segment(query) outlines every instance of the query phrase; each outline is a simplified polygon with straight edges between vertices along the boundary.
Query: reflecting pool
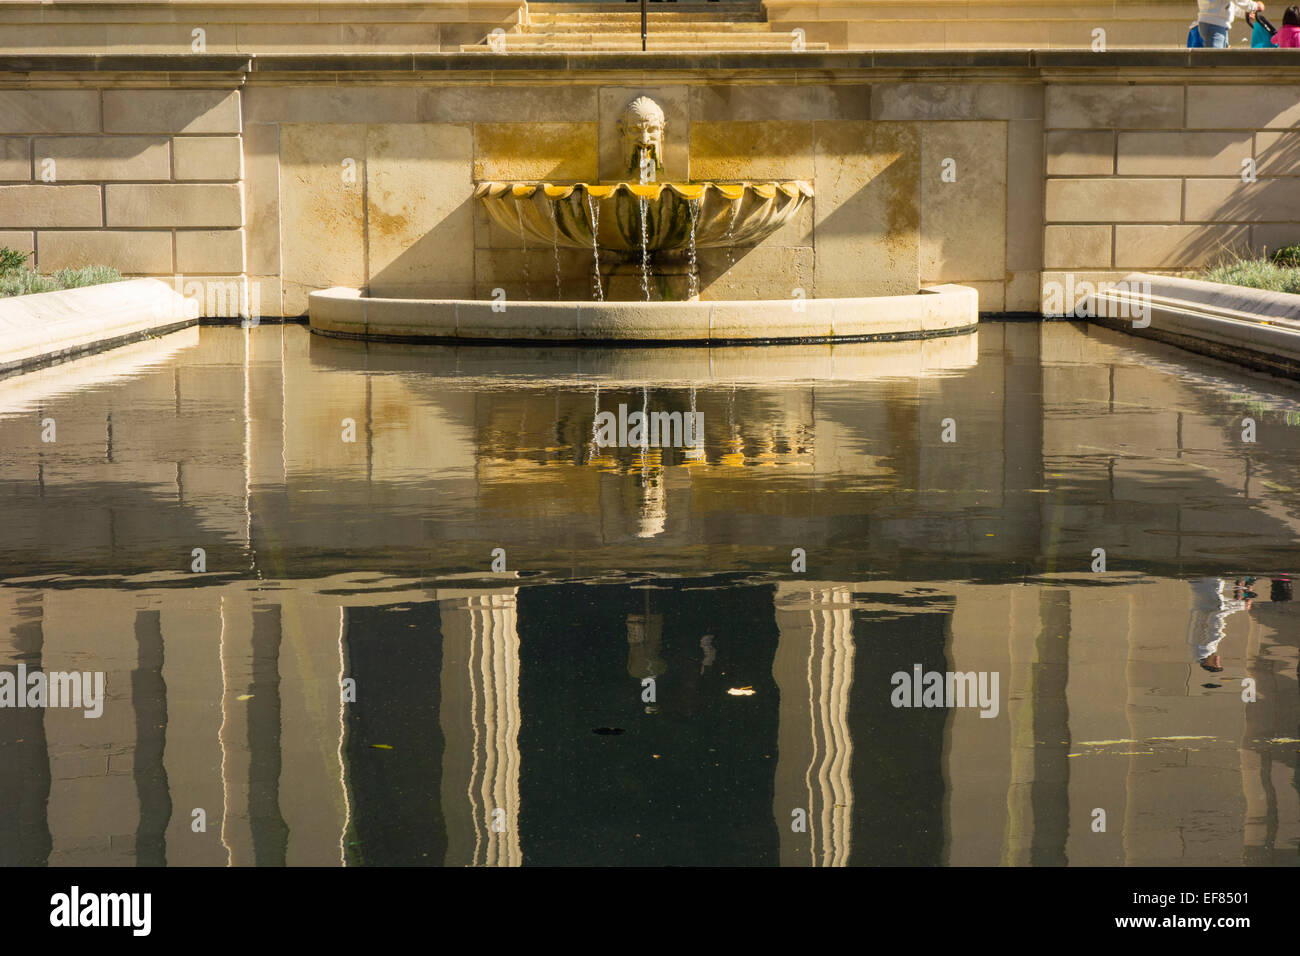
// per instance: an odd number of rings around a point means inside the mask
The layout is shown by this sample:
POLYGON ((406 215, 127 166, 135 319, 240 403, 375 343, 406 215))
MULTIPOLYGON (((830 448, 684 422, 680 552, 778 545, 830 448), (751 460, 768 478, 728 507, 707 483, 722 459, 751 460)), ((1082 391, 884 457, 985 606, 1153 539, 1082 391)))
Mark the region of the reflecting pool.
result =
POLYGON ((325 340, 296 325, 194 329, 0 382, 0 865, 726 864, 1294 865, 1300 862, 1300 614, 1291 596, 1300 527, 1300 388, 1085 324, 983 323, 977 334, 919 342, 728 349, 440 348, 325 340), (100 717, 80 706, 28 706, 19 691, 36 674, 103 674, 100 717), (659 446, 633 431, 635 412, 664 416, 659 446), (677 438, 670 416, 701 423, 700 435, 677 438))

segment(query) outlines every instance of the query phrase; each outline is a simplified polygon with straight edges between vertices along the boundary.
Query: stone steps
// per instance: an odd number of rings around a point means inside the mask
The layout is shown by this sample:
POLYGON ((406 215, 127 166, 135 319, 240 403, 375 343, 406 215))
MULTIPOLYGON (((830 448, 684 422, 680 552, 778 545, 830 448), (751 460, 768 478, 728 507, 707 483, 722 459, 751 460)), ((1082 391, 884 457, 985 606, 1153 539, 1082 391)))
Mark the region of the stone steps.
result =
MULTIPOLYGON (((763 7, 757 3, 697 3, 669 4, 658 3, 648 11, 647 50, 730 51, 791 51, 793 38, 787 29, 768 23, 763 7)), ((521 24, 519 32, 505 34, 503 52, 574 51, 637 51, 641 50, 639 4, 550 4, 530 6, 526 22, 521 24)), ((461 46, 463 52, 483 51, 488 41, 461 46)), ((805 43, 806 50, 827 50, 828 43, 805 43)))
MULTIPOLYGON (((772 33, 772 25, 765 22, 755 21, 738 22, 704 21, 692 25, 690 30, 682 30, 676 20, 664 21, 649 21, 648 28, 652 32, 696 33, 700 32, 736 34, 772 33)), ((529 32, 550 34, 573 33, 635 33, 639 35, 640 28, 639 20, 631 24, 578 21, 543 25, 532 23, 528 25, 529 32)))
MULTIPOLYGON (((615 37, 601 37, 583 41, 509 38, 502 52, 586 52, 641 51, 640 35, 631 38, 615 37)), ((742 52, 791 52, 791 38, 780 36, 771 40, 756 40, 745 43, 718 41, 696 37, 689 41, 668 41, 651 37, 647 39, 647 51, 742 52)), ((462 44, 460 52, 486 52, 489 48, 484 44, 462 44)), ((804 49, 808 51, 829 51, 829 43, 806 42, 804 49)))

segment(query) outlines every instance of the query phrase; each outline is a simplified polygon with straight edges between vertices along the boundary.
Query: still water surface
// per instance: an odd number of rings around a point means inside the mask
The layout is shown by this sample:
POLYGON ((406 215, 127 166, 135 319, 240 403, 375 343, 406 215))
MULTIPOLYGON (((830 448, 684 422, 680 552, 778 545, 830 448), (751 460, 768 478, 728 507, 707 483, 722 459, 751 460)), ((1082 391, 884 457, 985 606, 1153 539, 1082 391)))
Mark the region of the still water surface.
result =
POLYGON ((443 349, 327 341, 296 327, 198 328, 0 383, 0 672, 103 672, 103 716, 72 708, 0 708, 0 864, 102 865, 933 864, 1300 864, 1300 616, 1290 599, 1300 518, 1300 389, 1083 324, 987 324, 974 335, 921 343, 722 350, 443 349), (705 432, 699 447, 600 447, 592 440, 598 411, 699 412, 705 432), (982 706, 895 706, 920 672, 974 672, 987 694, 982 706))

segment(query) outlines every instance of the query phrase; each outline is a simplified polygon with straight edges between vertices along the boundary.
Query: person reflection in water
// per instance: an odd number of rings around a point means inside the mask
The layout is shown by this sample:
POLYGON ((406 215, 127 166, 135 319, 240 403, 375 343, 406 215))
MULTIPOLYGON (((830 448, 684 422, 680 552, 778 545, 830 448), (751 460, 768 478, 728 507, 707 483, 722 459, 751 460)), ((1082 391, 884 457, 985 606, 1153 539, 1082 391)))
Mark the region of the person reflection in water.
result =
POLYGON ((1238 579, 1229 587, 1226 579, 1213 577, 1192 581, 1193 605, 1188 628, 1188 643, 1193 647, 1193 656, 1204 670, 1215 674, 1223 671, 1218 647, 1225 634, 1227 617, 1237 612, 1250 609, 1256 594, 1252 589, 1255 580, 1252 576, 1238 579))

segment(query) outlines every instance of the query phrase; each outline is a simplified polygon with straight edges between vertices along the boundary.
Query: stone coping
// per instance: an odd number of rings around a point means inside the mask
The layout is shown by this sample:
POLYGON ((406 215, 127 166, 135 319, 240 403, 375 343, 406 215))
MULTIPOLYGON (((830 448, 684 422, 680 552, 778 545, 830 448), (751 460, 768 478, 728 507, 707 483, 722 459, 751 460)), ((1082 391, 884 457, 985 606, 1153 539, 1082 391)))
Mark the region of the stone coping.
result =
POLYGON ((831 299, 667 302, 614 301, 610 302, 496 302, 489 300, 392 299, 364 297, 358 289, 341 286, 309 294, 309 326, 313 332, 339 337, 391 341, 476 343, 529 342, 561 343, 710 345, 914 339, 971 332, 978 323, 978 292, 970 287, 947 284, 922 289, 915 295, 831 299))
POLYGON ((1089 307, 1094 322, 1258 370, 1300 380, 1300 295, 1282 293, 1203 281, 1133 272, 1119 282, 1090 296, 1089 307))
POLYGON ((1280 74, 1300 73, 1300 55, 1283 50, 1240 50, 1116 50, 1098 54, 1085 50, 786 51, 707 51, 506 52, 271 54, 54 54, 0 55, 0 73, 221 73, 228 74, 490 72, 540 71, 549 72, 656 70, 788 71, 792 72, 907 69, 1086 69, 1107 70, 1131 68, 1192 69, 1267 67, 1280 74))
POLYGON ((15 372, 163 334, 199 323, 192 303, 162 280, 146 278, 37 294, 0 298, 0 374, 15 372))

